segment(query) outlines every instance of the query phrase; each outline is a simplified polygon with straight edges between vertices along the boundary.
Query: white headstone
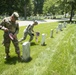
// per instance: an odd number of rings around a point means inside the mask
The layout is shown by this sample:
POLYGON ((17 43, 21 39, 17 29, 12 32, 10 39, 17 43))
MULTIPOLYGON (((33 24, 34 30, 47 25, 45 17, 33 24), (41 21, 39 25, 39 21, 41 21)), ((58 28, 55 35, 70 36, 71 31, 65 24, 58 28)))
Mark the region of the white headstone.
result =
POLYGON ((66 27, 66 22, 63 23, 64 27, 65 29, 66 27))
POLYGON ((61 32, 62 30, 62 25, 63 24, 59 23, 58 27, 61 32))
POLYGON ((41 45, 45 45, 45 34, 42 34, 41 45))
POLYGON ((24 42, 22 45, 22 59, 26 61, 27 60, 29 59, 30 55, 30 42, 24 42))

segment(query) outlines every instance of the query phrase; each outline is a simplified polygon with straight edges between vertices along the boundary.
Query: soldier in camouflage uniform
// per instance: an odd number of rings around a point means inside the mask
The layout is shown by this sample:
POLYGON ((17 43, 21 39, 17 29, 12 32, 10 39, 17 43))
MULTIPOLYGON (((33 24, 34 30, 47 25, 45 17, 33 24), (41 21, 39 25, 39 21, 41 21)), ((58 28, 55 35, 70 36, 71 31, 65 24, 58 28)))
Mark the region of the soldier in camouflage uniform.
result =
POLYGON ((24 28, 24 33, 23 37, 18 41, 20 42, 26 39, 27 35, 31 36, 30 37, 29 41, 30 43, 33 39, 34 35, 34 29, 33 31, 34 26, 38 24, 37 20, 36 22, 35 20, 32 25, 28 25, 26 28, 25 30, 24 28))
POLYGON ((19 31, 19 24, 15 21, 18 19, 19 15, 17 12, 15 12, 9 17, 7 17, 3 19, 0 25, 0 30, 1 28, 4 32, 4 36, 3 34, 4 40, 4 44, 5 48, 6 58, 5 56, 6 59, 10 57, 9 52, 9 51, 10 46, 11 40, 15 48, 15 52, 17 53, 19 59, 20 57, 20 50, 18 44, 17 35, 19 31), (10 34, 11 34, 11 35, 10 36, 10 34))

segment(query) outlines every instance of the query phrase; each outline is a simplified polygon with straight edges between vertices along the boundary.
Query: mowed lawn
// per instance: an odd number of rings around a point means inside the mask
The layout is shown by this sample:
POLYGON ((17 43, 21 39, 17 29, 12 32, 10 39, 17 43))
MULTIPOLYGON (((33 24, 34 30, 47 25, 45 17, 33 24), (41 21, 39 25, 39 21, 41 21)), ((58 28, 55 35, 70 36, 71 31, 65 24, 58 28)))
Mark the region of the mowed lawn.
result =
MULTIPOLYGON (((56 29, 59 23, 57 22, 53 23, 50 23, 40 24, 36 26, 35 26, 34 30, 40 32, 40 35, 38 43, 35 41, 35 37, 33 40, 30 47, 30 55, 32 59, 30 61, 26 62, 18 61, 17 56, 14 49, 14 47, 11 43, 10 50, 10 54, 11 58, 9 60, 5 60, 4 58, 5 54, 4 50, 4 46, 0 43, 0 75, 76 75, 76 24, 67 24, 67 27, 62 29, 64 30, 62 31, 58 31, 60 32, 56 33, 56 29), (45 44, 46 44, 45 46, 41 46, 41 43, 42 35, 44 32, 46 36, 45 44), (51 29, 54 29, 54 37, 52 38, 50 38, 50 35, 51 29)), ((20 30, 18 35, 18 39, 20 39, 23 35, 23 31, 25 28, 25 26, 21 27, 20 26, 20 30)), ((2 42, 3 35, 3 31, 0 31, 0 42, 2 42)), ((22 43, 19 44, 20 48, 21 54, 22 56, 22 43)), ((26 42, 29 38, 29 35, 25 41, 22 42, 26 42)))

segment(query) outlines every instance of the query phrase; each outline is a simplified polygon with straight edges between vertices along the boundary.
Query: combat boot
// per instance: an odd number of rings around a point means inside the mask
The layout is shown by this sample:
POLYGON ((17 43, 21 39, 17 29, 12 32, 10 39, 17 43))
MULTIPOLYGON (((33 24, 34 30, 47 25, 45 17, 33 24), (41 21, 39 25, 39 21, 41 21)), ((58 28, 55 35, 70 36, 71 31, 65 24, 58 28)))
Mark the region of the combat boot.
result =
POLYGON ((8 55, 7 55, 3 58, 8 59, 11 57, 8 55))

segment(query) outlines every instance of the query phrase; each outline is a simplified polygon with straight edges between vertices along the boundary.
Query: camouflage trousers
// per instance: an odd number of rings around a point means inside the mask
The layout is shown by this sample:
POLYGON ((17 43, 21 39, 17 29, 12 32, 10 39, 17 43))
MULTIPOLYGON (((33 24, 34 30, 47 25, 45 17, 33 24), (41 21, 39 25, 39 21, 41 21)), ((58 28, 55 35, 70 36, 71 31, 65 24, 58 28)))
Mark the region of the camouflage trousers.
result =
POLYGON ((32 32, 29 32, 25 31, 22 38, 19 40, 20 42, 26 39, 27 35, 31 36, 30 37, 29 41, 30 43, 33 39, 34 35, 32 32))
POLYGON ((5 33, 3 37, 4 37, 4 40, 5 52, 7 55, 10 51, 9 50, 11 41, 12 41, 13 44, 15 48, 15 52, 18 54, 20 54, 20 48, 19 50, 18 40, 16 39, 12 40, 10 38, 8 34, 9 33, 5 33))

